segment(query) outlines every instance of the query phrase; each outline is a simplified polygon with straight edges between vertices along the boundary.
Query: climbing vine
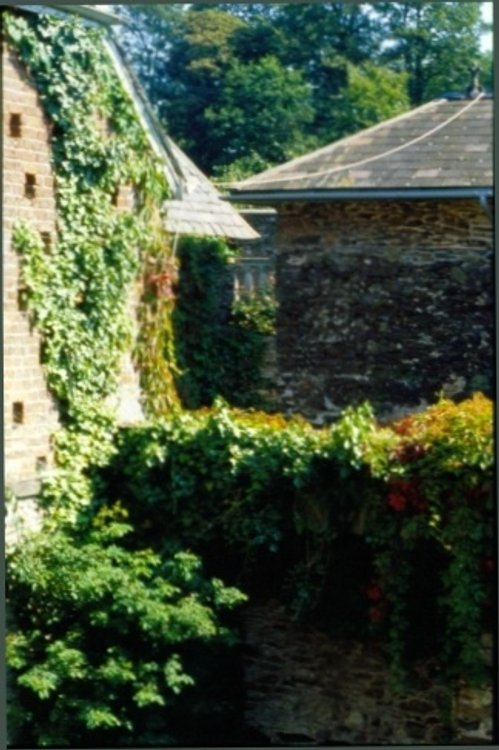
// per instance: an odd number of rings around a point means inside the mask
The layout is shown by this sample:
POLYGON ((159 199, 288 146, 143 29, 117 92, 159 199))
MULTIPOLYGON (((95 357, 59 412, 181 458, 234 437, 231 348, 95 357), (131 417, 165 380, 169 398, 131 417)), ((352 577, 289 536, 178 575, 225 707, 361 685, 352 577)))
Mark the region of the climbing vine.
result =
MULTIPOLYGON (((132 341, 125 303, 141 263, 153 257, 156 265, 170 254, 169 239, 160 224, 157 210, 169 193, 164 172, 148 146, 146 136, 108 58, 99 29, 84 27, 78 19, 60 20, 50 16, 24 16, 4 13, 7 39, 25 63, 51 123, 53 164, 58 222, 57 240, 48 253, 37 234, 28 225, 17 225, 12 241, 22 257, 22 274, 26 290, 28 310, 43 339, 43 360, 50 389, 59 401, 64 429, 56 438, 58 464, 63 471, 58 480, 60 488, 64 472, 84 468, 90 458, 97 463, 104 461, 114 425, 109 399, 115 393, 122 354, 132 341), (134 206, 129 210, 117 209, 116 198, 120 189, 133 193, 134 206)), ((152 326, 147 312, 151 301, 143 299, 142 322, 137 358, 143 369, 146 387, 151 385, 150 351, 157 349, 157 326, 165 322, 169 311, 162 309, 159 322, 152 326)), ((167 372, 175 357, 170 343, 160 342, 160 351, 155 353, 155 368, 167 372)), ((168 375, 162 378, 162 389, 170 394, 168 375)), ((72 498, 78 495, 72 482, 72 498)))
POLYGON ((272 296, 261 294, 249 300, 233 301, 229 262, 237 260, 237 253, 223 239, 187 237, 179 243, 179 271, 177 304, 173 313, 174 331, 179 368, 176 379, 177 386, 184 406, 191 409, 211 405, 219 395, 237 407, 262 407, 266 405, 262 396, 262 366, 269 336, 274 335, 276 306, 272 296))
POLYGON ((373 621, 386 628, 394 671, 399 678, 410 648, 408 632, 419 630, 419 640, 438 648, 451 678, 464 674, 472 682, 481 683, 485 674, 479 639, 486 623, 491 627, 494 568, 493 553, 494 539, 492 478, 493 466, 492 431, 492 404, 480 393, 459 405, 445 399, 422 413, 409 416, 394 424, 391 430, 397 437, 397 442, 387 454, 387 464, 375 468, 375 474, 383 478, 386 488, 382 501, 371 505, 368 540, 373 549, 379 594, 370 611, 373 621), (427 583, 418 590, 416 574, 427 583))
POLYGON ((180 372, 178 365, 173 317, 176 301, 176 292, 178 277, 178 263, 171 244, 165 245, 167 239, 159 226, 143 254, 142 275, 142 295, 138 309, 139 329, 135 350, 135 360, 140 370, 144 405, 147 416, 157 417, 178 410, 181 406, 177 390, 176 379, 180 372))
POLYGON ((437 659, 446 678, 464 677, 479 684, 486 677, 480 639, 484 628, 492 628, 494 574, 492 404, 480 394, 458 405, 444 400, 424 412, 381 428, 368 405, 347 410, 333 426, 318 431, 299 418, 287 422, 282 416, 231 409, 219 401, 210 409, 176 415, 161 422, 120 432, 117 454, 102 472, 108 498, 121 498, 135 520, 153 515, 156 523, 141 527, 142 543, 161 548, 167 538, 189 545, 214 566, 213 573, 257 596, 268 595, 286 600, 295 616, 321 618, 327 627, 380 639, 386 644, 394 686, 402 687, 410 665, 426 655, 437 659))

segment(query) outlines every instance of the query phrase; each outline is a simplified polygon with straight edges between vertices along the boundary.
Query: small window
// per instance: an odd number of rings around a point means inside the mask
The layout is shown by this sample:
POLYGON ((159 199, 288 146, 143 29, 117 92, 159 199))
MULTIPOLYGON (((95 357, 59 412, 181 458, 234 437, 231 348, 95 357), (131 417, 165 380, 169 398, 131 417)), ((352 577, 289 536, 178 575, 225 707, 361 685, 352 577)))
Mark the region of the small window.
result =
POLYGON ((36 176, 32 174, 25 174, 25 197, 32 198, 36 197, 36 176))
POLYGON ((24 402, 14 402, 13 405, 12 415, 13 419, 13 423, 18 425, 24 423, 24 402))
POLYGON ((17 298, 18 309, 23 312, 27 310, 28 305, 27 304, 27 288, 23 286, 18 287, 17 298))
POLYGON ((9 123, 9 133, 11 137, 16 138, 20 138, 22 135, 22 124, 21 115, 17 113, 10 114, 9 123))
POLYGON ((40 473, 46 470, 48 465, 47 458, 44 456, 40 456, 36 458, 36 469, 37 473, 40 473))
POLYGON ((117 187, 111 197, 111 204, 114 206, 118 206, 119 197, 120 193, 120 189, 121 188, 117 187))
POLYGON ((40 231, 40 236, 45 249, 48 253, 50 253, 52 249, 52 236, 50 232, 46 231, 42 231, 41 233, 40 231))

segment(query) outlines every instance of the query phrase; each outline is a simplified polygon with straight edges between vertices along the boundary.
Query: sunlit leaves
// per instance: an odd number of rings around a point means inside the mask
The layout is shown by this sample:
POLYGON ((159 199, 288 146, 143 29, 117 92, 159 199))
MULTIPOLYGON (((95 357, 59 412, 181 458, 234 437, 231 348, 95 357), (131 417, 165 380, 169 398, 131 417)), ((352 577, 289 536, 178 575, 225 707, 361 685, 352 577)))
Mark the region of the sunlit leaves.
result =
POLYGON ((226 586, 219 580, 206 578, 199 558, 191 552, 180 552, 167 559, 146 548, 131 550, 122 545, 133 532, 132 527, 119 522, 124 512, 118 505, 115 520, 109 508, 100 513, 100 521, 87 531, 55 531, 49 536, 42 534, 33 537, 22 550, 13 551, 8 557, 8 592, 13 622, 7 639, 7 659, 13 682, 12 693, 17 712, 33 710, 33 721, 22 726, 21 735, 30 744, 52 744, 62 737, 101 741, 105 738, 128 738, 141 721, 141 712, 151 706, 166 706, 196 682, 183 665, 182 652, 186 644, 198 642, 223 644, 232 642, 231 634, 220 622, 221 613, 242 603, 246 598, 237 590, 226 586), (105 734, 117 729, 126 734, 105 734))

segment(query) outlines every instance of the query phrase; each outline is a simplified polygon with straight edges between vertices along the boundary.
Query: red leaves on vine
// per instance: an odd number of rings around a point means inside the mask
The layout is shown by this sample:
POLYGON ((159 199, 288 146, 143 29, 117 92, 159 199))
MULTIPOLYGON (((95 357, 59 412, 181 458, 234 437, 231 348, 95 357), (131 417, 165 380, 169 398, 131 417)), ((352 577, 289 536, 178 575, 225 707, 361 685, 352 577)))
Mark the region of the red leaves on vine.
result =
POLYGON ((411 480, 393 479, 390 483, 390 490, 388 494, 388 507, 397 514, 407 510, 416 513, 420 513, 425 512, 428 508, 428 503, 421 493, 417 480, 411 480))
POLYGON ((385 606, 383 600, 383 592, 379 584, 376 579, 373 579, 365 589, 365 593, 370 603, 368 611, 368 618, 372 624, 379 624, 385 617, 385 606))

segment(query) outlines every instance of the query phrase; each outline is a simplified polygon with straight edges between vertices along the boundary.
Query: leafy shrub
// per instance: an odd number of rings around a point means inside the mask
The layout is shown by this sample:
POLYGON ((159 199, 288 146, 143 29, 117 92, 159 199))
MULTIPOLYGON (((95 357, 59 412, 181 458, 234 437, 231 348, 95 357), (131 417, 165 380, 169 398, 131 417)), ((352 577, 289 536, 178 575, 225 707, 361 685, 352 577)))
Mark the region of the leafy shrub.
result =
POLYGON ((206 653, 220 644, 227 648, 235 642, 233 632, 221 622, 223 613, 244 601, 244 596, 235 589, 224 586, 220 580, 205 578, 199 558, 186 550, 162 557, 148 548, 130 550, 127 545, 133 530, 120 506, 101 510, 86 530, 37 534, 8 556, 7 589, 12 624, 7 637, 7 662, 10 669, 9 730, 16 743, 40 746, 150 743, 156 740, 170 745, 179 738, 172 735, 172 723, 185 691, 187 697, 196 681, 197 668, 188 651, 200 643, 206 653))
MULTIPOLYGON (((16 622, 9 635, 9 662, 13 680, 11 720, 23 741, 44 744, 61 741, 71 731, 72 741, 132 741, 185 737, 186 716, 204 716, 216 669, 212 646, 231 642, 219 616, 243 597, 230 586, 242 587, 252 599, 278 595, 298 618, 313 616, 327 628, 381 639, 386 645, 395 685, 401 685, 413 660, 432 654, 446 679, 464 678, 480 683, 485 679, 480 640, 484 628, 492 626, 495 571, 493 567, 492 404, 478 395, 457 405, 445 400, 421 413, 380 428, 368 405, 348 410, 331 428, 315 429, 303 420, 234 409, 223 404, 119 431, 111 461, 91 472, 94 499, 74 529, 37 537, 9 558, 9 599, 16 622), (181 700, 190 694, 196 698, 189 705, 181 700), (207 579, 201 575, 201 555, 207 579), (120 500, 122 511, 112 508, 120 500)), ((218 696, 212 714, 224 704, 218 696)))
MULTIPOLYGON (((410 621, 413 630, 420 629, 420 639, 428 638, 433 641, 449 671, 455 677, 464 674, 473 681, 480 682, 484 677, 483 660, 480 647, 480 636, 485 625, 491 626, 493 579, 493 472, 492 403, 480 393, 458 404, 444 399, 424 412, 406 417, 389 427, 398 440, 382 462, 378 462, 376 473, 383 479, 386 488, 380 501, 371 505, 368 540, 374 551, 376 568, 380 577, 383 596, 377 607, 381 620, 386 606, 388 634, 394 662, 401 664, 410 621), (428 576, 427 594, 433 590, 434 601, 418 607, 414 590, 414 581, 420 561, 415 552, 424 548, 434 567, 421 570, 420 577, 428 576), (428 630, 437 617, 443 626, 437 633, 428 630), (439 580, 436 590, 430 583, 439 580), (422 609, 424 618, 416 615, 422 609)), ((417 588, 419 599, 425 596, 425 586, 417 588)))
POLYGON ((334 426, 318 430, 298 418, 286 422, 280 415, 238 411, 218 402, 214 408, 178 415, 151 425, 126 429, 119 436, 116 457, 99 477, 105 495, 122 499, 135 520, 155 517, 154 523, 143 523, 141 542, 162 550, 165 544, 191 545, 212 567, 211 571, 233 584, 242 582, 252 597, 271 593, 287 599, 296 615, 304 616, 328 612, 332 620, 362 630, 347 618, 362 620, 364 633, 386 638, 395 677, 400 679, 409 660, 431 650, 450 673, 481 679, 480 635, 487 620, 487 602, 492 596, 492 404, 482 395, 459 404, 443 401, 424 412, 381 428, 368 405, 348 410, 334 426))

